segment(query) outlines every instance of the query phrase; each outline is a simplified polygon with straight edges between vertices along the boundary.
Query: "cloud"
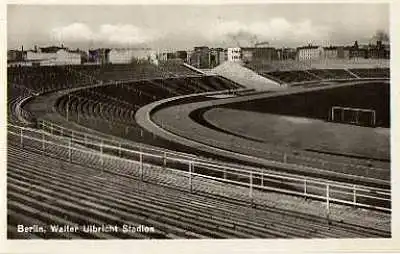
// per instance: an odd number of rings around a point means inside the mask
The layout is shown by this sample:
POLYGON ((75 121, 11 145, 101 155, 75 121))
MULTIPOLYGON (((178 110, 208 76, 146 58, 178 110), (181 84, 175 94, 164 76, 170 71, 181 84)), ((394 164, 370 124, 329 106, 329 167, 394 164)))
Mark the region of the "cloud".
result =
POLYGON ((102 24, 96 30, 83 23, 74 23, 66 26, 53 28, 51 31, 51 38, 61 43, 86 43, 88 42, 99 43, 107 45, 129 45, 142 44, 151 41, 157 37, 156 31, 146 31, 140 28, 130 24, 102 24))
POLYGON ((227 21, 215 23, 203 35, 211 41, 231 41, 241 43, 260 41, 275 41, 275 40, 301 43, 314 42, 319 42, 328 39, 330 32, 330 28, 328 27, 313 24, 310 20, 305 20, 296 23, 290 22, 283 18, 274 18, 263 22, 256 22, 248 24, 242 23, 238 21, 227 21))

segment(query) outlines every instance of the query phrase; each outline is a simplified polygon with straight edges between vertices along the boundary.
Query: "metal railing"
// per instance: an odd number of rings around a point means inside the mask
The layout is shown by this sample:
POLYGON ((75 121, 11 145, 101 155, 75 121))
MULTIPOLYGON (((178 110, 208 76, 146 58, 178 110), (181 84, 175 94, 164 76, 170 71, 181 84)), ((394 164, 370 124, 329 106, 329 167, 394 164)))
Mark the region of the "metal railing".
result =
POLYGON ((330 204, 335 203, 349 205, 360 208, 369 208, 382 211, 391 212, 391 190, 359 185, 354 185, 304 177, 287 176, 263 171, 256 171, 230 166, 220 165, 207 161, 199 160, 194 158, 178 156, 172 153, 154 153, 127 149, 119 145, 110 144, 109 140, 97 138, 89 135, 84 136, 80 133, 71 132, 66 137, 64 133, 52 133, 42 130, 38 130, 8 124, 9 139, 23 147, 33 148, 45 154, 58 152, 59 158, 72 162, 81 163, 85 166, 92 163, 95 168, 99 168, 103 171, 107 161, 113 165, 128 164, 128 168, 135 171, 135 173, 141 180, 145 180, 144 168, 149 165, 162 169, 164 173, 163 177, 168 177, 168 174, 178 174, 187 178, 187 190, 193 192, 200 187, 193 184, 194 178, 206 181, 214 181, 224 184, 230 184, 248 189, 248 200, 256 203, 258 198, 262 196, 265 191, 269 191, 326 201, 326 212, 329 216, 330 204), (96 158, 90 162, 86 161, 82 163, 82 159, 88 156, 96 158))

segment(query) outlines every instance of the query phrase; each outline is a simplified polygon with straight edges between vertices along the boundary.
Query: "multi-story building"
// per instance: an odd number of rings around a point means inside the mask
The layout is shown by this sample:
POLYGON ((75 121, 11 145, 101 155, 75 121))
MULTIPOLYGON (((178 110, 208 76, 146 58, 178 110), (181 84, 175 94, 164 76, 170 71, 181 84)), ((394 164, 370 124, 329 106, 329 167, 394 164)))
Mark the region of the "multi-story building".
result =
POLYGON ((253 60, 255 61, 266 62, 270 62, 278 59, 278 57, 276 49, 272 47, 255 47, 253 53, 253 60))
POLYGON ((101 48, 97 49, 89 50, 88 62, 96 64, 108 64, 109 62, 109 53, 111 49, 107 48, 101 48))
POLYGON ((176 51, 176 58, 183 60, 185 62, 187 62, 188 54, 188 52, 184 50, 178 50, 180 51, 176 51))
POLYGON ((85 51, 81 50, 77 48, 76 50, 69 50, 70 53, 75 53, 80 55, 81 57, 81 62, 82 64, 88 62, 88 53, 85 51))
POLYGON ((338 55, 339 47, 335 46, 330 46, 328 47, 323 47, 323 58, 326 59, 337 59, 339 54, 338 55))
POLYGON ((109 51, 108 56, 109 63, 116 64, 127 64, 139 61, 147 61, 154 64, 158 64, 157 61, 157 56, 155 51, 147 48, 114 48, 109 51))
POLYGON ((238 62, 242 60, 241 57, 241 48, 239 47, 235 47, 237 48, 227 48, 227 61, 234 62, 238 62))
POLYGON ((192 51, 190 55, 190 59, 189 64, 197 68, 202 69, 209 69, 210 67, 210 50, 208 47, 204 46, 199 46, 201 47, 195 47, 193 51, 192 51))
POLYGON ((35 50, 27 50, 25 60, 29 62, 33 62, 38 65, 76 65, 81 64, 81 54, 71 51, 67 48, 54 46, 48 47, 44 47, 39 49, 35 46, 35 50))
POLYGON ((244 63, 249 63, 253 61, 254 47, 242 47, 241 50, 241 58, 244 63))
POLYGON ((310 44, 309 45, 297 48, 297 54, 296 56, 297 60, 301 61, 310 60, 320 60, 323 54, 323 48, 319 46, 315 46, 310 44))
POLYGON ((270 62, 278 59, 278 54, 276 49, 272 47, 242 47, 241 50, 241 58, 244 63, 255 62, 270 62))
POLYGON ((294 48, 280 48, 276 50, 277 52, 277 56, 278 60, 295 60, 296 58, 297 50, 294 48))
POLYGON ((390 57, 390 49, 389 45, 384 45, 381 40, 380 42, 379 39, 376 43, 376 45, 369 45, 369 49, 368 56, 369 58, 382 59, 389 59, 390 57))
POLYGON ((340 47, 338 50, 338 58, 341 59, 349 59, 350 57, 350 52, 352 47, 350 46, 343 46, 345 47, 340 47))
POLYGON ((176 53, 174 52, 160 52, 162 53, 158 53, 158 60, 162 61, 173 60, 171 59, 176 59, 176 53))
POLYGON ((8 50, 7 53, 7 62, 11 62, 22 61, 24 60, 26 56, 26 52, 25 52, 22 50, 8 50))
POLYGON ((210 52, 210 64, 209 68, 213 68, 219 65, 225 61, 225 57, 226 51, 222 48, 211 48, 209 54, 210 52))

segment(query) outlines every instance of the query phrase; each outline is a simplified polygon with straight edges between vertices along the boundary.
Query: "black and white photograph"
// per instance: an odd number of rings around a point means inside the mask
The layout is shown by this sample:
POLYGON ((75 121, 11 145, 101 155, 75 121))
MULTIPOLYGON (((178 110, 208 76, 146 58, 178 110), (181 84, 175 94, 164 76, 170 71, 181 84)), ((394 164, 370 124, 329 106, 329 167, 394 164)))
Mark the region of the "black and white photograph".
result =
POLYGON ((267 3, 243 3, 237 4, 137 4, 103 5, 7 4, 6 33, 6 110, 6 166, 6 240, 135 240, 254 239, 258 240, 309 239, 389 239, 393 238, 392 215, 391 129, 391 49, 390 2, 267 3))

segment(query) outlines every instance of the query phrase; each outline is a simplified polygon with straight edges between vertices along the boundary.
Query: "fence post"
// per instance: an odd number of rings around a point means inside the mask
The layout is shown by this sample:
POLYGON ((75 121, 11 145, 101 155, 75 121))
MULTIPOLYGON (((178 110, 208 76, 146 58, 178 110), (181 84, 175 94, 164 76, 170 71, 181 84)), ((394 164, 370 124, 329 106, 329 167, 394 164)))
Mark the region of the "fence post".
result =
POLYGON ((72 158, 71 143, 72 143, 70 138, 69 140, 68 138, 68 158, 69 162, 72 162, 72 158))
POLYGON ((192 164, 193 163, 189 162, 189 188, 191 194, 192 192, 192 164))
POLYGON ((104 164, 103 157, 103 140, 101 140, 100 145, 100 164, 102 168, 103 171, 103 162, 104 164))
POLYGON ((253 176, 252 172, 250 172, 249 177, 249 183, 250 181, 249 186, 249 196, 252 200, 253 192, 253 176))
POLYGON ((121 143, 118 144, 119 149, 118 154, 120 158, 121 156, 122 151, 120 150, 122 150, 121 145, 121 143))
POLYGON ((20 144, 22 148, 23 146, 23 127, 20 127, 20 144))
POLYGON ((287 163, 287 154, 285 151, 283 157, 283 162, 286 163, 287 163))
POLYGON ((330 210, 329 197, 329 188, 330 190, 329 186, 330 187, 328 183, 326 186, 326 204, 327 216, 329 217, 330 210))
POLYGON ((50 123, 50 132, 52 136, 53 134, 53 123, 50 123))
POLYGON ((355 205, 357 201, 356 198, 356 185, 353 185, 353 201, 354 205, 355 205))
POLYGON ((140 168, 140 180, 144 181, 143 180, 143 155, 141 151, 139 154, 140 166, 139 170, 140 168))
POLYGON ((44 130, 42 130, 42 152, 43 156, 45 152, 45 139, 44 130))
POLYGON ((304 193, 306 199, 307 191, 307 180, 305 177, 304 182, 304 193))
POLYGON ((166 166, 166 159, 167 161, 166 155, 167 157, 166 152, 164 152, 163 155, 163 167, 165 170, 166 166))

